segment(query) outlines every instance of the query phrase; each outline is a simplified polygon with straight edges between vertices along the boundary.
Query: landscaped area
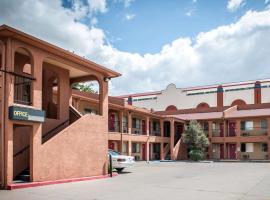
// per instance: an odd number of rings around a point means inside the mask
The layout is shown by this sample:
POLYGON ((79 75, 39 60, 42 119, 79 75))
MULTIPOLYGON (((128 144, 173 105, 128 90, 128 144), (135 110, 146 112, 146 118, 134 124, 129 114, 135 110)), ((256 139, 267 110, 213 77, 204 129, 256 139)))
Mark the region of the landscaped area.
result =
POLYGON ((195 200, 207 199, 208 200, 270 200, 270 163, 250 163, 228 162, 213 162, 215 163, 203 162, 198 163, 190 162, 151 162, 148 164, 144 162, 139 162, 133 167, 128 169, 114 178, 110 178, 97 180, 46 186, 26 189, 21 189, 10 191, 0 191, 1 200, 25 199, 30 200, 35 199, 66 200, 64 199, 107 200, 119 200, 123 199, 136 200, 182 199, 195 200))

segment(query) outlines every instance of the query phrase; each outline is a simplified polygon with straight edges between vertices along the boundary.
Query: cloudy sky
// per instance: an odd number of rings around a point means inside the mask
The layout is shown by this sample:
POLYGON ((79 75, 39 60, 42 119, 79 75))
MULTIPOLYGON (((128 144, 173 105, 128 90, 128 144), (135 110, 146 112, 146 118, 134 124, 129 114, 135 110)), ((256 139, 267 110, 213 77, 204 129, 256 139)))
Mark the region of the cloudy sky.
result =
POLYGON ((179 87, 203 85, 244 80, 251 80, 270 77, 270 0, 144 0, 15 0, 0 0, 0 24, 7 24, 76 53, 98 63, 122 73, 122 77, 112 80, 110 86, 110 94, 117 95, 131 93, 162 90, 170 83, 174 83, 179 87))

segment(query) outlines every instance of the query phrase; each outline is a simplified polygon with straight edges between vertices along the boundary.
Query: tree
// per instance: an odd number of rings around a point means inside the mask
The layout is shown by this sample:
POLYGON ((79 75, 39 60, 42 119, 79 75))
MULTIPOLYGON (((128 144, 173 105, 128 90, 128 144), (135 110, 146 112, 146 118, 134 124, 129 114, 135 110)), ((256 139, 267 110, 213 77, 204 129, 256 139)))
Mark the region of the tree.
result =
POLYGON ((88 83, 76 83, 72 85, 72 89, 76 89, 83 92, 97 93, 97 92, 94 88, 94 84, 90 82, 88 83))
POLYGON ((195 120, 191 120, 188 126, 185 127, 185 130, 183 136, 183 142, 188 146, 190 158, 193 160, 199 160, 203 159, 205 150, 209 145, 209 141, 200 124, 195 120))

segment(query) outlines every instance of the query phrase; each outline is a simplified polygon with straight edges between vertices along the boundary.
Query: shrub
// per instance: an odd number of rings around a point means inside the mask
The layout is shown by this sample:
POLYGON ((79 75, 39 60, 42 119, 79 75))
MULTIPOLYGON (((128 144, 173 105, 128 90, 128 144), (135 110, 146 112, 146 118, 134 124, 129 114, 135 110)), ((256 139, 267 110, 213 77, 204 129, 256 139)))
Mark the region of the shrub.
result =
POLYGON ((199 161, 203 159, 204 157, 204 153, 200 150, 191 150, 190 152, 189 150, 189 155, 191 160, 195 161, 199 161))

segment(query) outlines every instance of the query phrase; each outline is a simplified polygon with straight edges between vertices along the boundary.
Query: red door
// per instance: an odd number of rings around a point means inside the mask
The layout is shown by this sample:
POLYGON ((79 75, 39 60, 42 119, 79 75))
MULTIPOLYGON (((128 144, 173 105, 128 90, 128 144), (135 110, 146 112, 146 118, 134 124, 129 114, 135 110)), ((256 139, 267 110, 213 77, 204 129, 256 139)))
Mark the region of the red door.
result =
POLYGON ((220 123, 220 136, 223 137, 224 137, 224 123, 220 123))
POLYGON ((235 122, 229 122, 229 136, 235 136, 236 134, 236 130, 235 129, 236 127, 235 122))
POLYGON ((146 144, 142 144, 142 160, 146 160, 146 144))
POLYGON ((229 148, 229 159, 236 159, 236 144, 230 144, 227 146, 229 146, 228 150, 229 148))
POLYGON ((220 159, 224 159, 224 144, 220 144, 220 159))
POLYGON ((109 130, 111 131, 115 131, 115 126, 114 121, 115 123, 115 114, 113 113, 111 113, 109 119, 109 130))
POLYGON ((113 142, 109 141, 109 146, 108 144, 109 149, 114 150, 115 150, 115 144, 113 142))
POLYGON ((142 130, 143 134, 146 134, 146 127, 145 120, 142 120, 142 130))

